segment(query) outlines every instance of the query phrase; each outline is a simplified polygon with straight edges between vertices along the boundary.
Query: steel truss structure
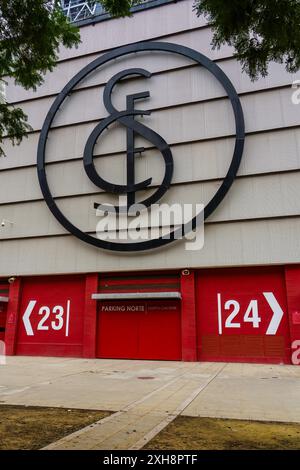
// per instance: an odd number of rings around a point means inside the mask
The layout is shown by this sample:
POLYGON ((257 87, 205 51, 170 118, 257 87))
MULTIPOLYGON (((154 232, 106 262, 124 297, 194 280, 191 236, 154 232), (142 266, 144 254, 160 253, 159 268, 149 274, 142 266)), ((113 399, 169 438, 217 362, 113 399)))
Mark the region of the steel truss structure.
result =
MULTIPOLYGON (((84 1, 80 0, 61 0, 61 5, 64 12, 71 22, 76 22, 84 20, 92 17, 101 15, 106 14, 106 12, 102 5, 100 1, 96 0, 88 0, 84 1)), ((142 0, 140 4, 146 4, 151 2, 154 0, 142 0)))

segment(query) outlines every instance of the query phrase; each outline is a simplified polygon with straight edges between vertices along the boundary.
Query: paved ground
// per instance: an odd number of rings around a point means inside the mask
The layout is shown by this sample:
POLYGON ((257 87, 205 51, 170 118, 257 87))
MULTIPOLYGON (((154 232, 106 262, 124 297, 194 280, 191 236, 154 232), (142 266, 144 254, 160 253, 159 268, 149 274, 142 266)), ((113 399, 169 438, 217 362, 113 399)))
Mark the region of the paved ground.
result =
POLYGON ((85 449, 89 448, 106 449, 139 449, 178 415, 214 417, 293 422, 300 422, 300 368, 295 366, 274 366, 247 364, 195 363, 144 361, 69 359, 61 358, 35 358, 13 357, 7 359, 7 365, 0 367, 0 403, 109 410, 118 412, 95 425, 80 431, 49 447, 52 448, 69 449, 85 449))

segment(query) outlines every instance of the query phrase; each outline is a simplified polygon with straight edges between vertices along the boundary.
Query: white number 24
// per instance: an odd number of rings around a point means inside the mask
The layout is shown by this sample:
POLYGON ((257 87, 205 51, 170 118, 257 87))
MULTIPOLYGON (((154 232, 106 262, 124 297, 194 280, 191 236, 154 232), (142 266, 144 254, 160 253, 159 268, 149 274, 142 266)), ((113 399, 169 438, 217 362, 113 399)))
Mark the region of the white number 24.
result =
MULTIPOLYGON (((230 310, 233 308, 226 320, 225 325, 226 328, 241 328, 241 322, 234 322, 235 318, 239 314, 240 310, 240 305, 238 301, 232 300, 228 300, 224 306, 225 310, 230 310)), ((258 310, 258 304, 257 300, 251 300, 244 315, 243 320, 246 323, 252 323, 253 328, 258 328, 261 321, 258 310)))

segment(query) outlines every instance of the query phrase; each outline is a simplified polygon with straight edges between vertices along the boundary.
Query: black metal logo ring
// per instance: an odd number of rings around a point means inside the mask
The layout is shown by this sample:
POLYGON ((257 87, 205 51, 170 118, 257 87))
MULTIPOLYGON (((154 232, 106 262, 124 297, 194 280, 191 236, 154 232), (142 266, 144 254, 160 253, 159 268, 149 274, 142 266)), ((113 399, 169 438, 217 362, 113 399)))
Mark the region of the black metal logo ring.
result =
MULTIPOLYGON (((204 220, 209 217, 222 201, 233 184, 239 168, 243 152, 245 136, 245 128, 243 112, 239 97, 232 83, 222 70, 217 65, 204 55, 187 47, 165 42, 140 42, 113 50, 99 57, 85 67, 71 79, 54 101, 47 115, 42 128, 38 144, 37 167, 39 182, 45 200, 51 212, 65 229, 81 240, 94 246, 114 251, 141 251, 163 246, 181 238, 180 234, 188 232, 188 228, 196 229, 199 218, 199 214, 186 224, 165 236, 141 242, 125 243, 102 240, 82 231, 67 219, 58 206, 51 192, 47 181, 45 155, 47 139, 54 118, 61 105, 80 81, 97 68, 117 58, 133 53, 148 51, 168 52, 189 58, 208 70, 220 83, 228 96, 232 106, 235 120, 236 136, 233 157, 223 181, 216 193, 204 208, 204 220)), ((114 76, 106 85, 104 103, 111 116, 98 124, 88 139, 84 153, 84 167, 88 176, 97 186, 115 193, 124 192, 127 196, 127 206, 130 201, 134 201, 135 192, 141 188, 147 188, 151 182, 151 178, 137 185, 134 181, 134 155, 136 150, 133 144, 133 134, 137 133, 145 137, 159 149, 164 159, 165 165, 165 174, 162 184, 156 192, 142 203, 150 205, 161 197, 169 187, 173 171, 173 160, 169 146, 158 134, 134 120, 134 115, 149 114, 149 112, 134 110, 134 100, 148 97, 148 92, 127 96, 127 110, 119 112, 112 105, 110 101, 111 90, 120 75, 136 72, 144 76, 150 76, 149 72, 142 69, 130 69, 114 76), (101 178, 96 172, 93 162, 93 151, 96 140, 107 126, 117 120, 127 128, 127 185, 114 185, 101 178)))

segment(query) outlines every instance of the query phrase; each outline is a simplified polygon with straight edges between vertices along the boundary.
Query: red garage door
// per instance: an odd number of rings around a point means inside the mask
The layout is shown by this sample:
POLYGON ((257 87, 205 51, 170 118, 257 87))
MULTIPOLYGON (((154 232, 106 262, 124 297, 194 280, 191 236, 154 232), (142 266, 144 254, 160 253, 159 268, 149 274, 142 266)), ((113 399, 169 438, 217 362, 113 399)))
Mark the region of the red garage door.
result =
POLYGON ((198 356, 199 360, 218 361, 231 361, 271 363, 290 363, 290 342, 284 278, 284 272, 279 268, 263 268, 247 269, 231 269, 199 272, 197 279, 197 320, 198 356))
POLYGON ((180 303, 176 301, 154 301, 144 302, 134 302, 130 301, 100 302, 99 307, 97 353, 97 357, 104 358, 118 358, 160 360, 181 360, 181 334, 180 303))
POLYGON ((22 294, 18 326, 18 334, 17 355, 76 357, 82 356, 85 280, 84 276, 46 276, 38 278, 25 278, 22 282, 22 294))

